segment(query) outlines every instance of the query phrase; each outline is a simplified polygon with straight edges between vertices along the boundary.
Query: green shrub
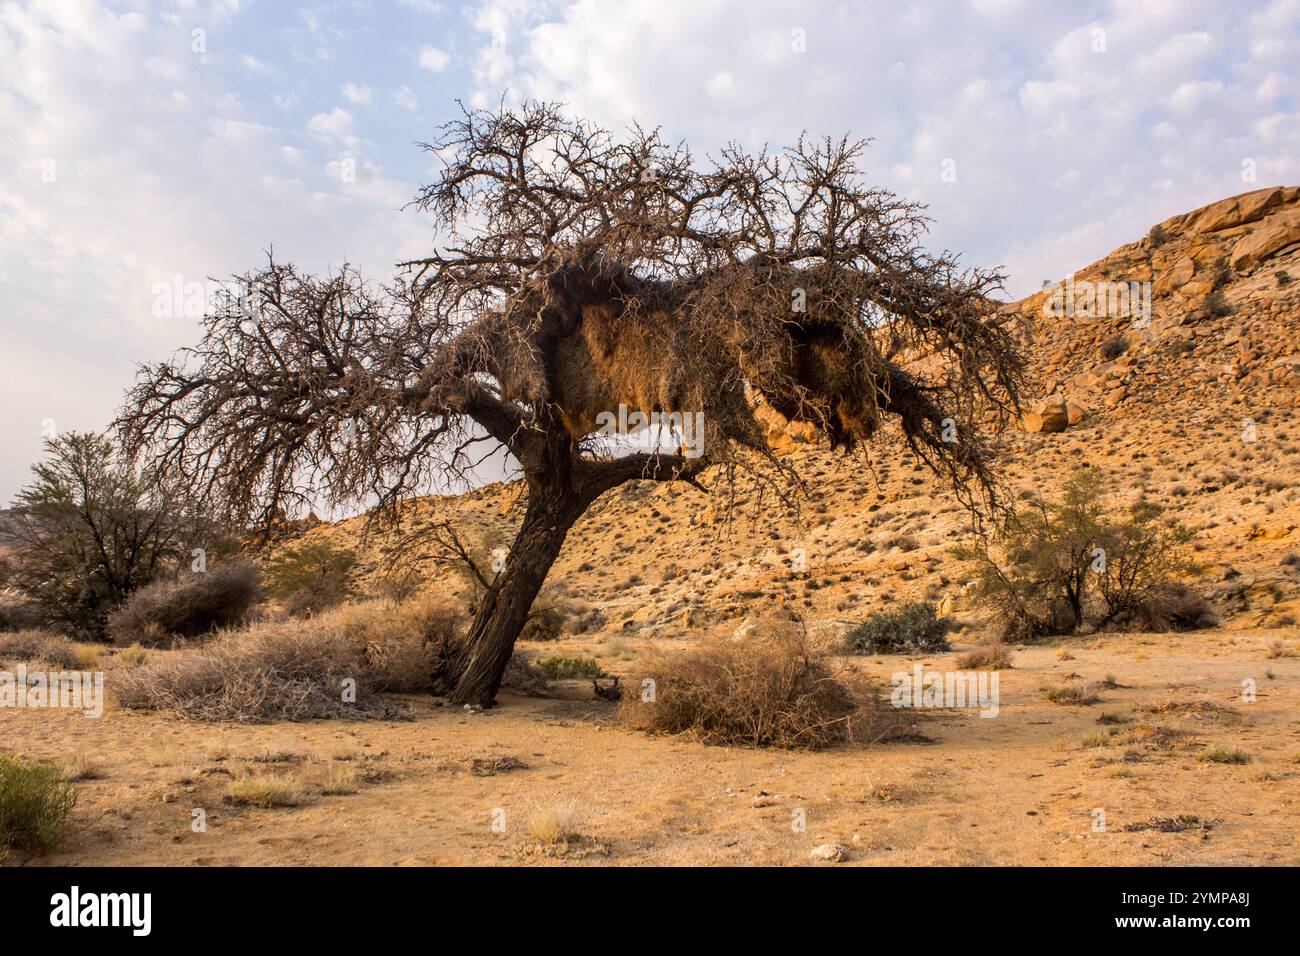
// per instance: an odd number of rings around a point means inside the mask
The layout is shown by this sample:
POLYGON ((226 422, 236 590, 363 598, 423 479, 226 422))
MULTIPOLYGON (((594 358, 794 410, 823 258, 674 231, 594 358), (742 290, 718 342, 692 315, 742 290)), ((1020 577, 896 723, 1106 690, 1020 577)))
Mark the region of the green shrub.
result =
POLYGON ((930 601, 904 603, 895 610, 875 612, 849 632, 845 639, 846 647, 852 651, 865 654, 934 652, 949 650, 949 644, 946 635, 952 626, 950 621, 938 617, 935 605, 930 601))
POLYGON ((570 609, 557 602, 538 600, 530 610, 520 638, 525 640, 550 641, 558 639, 571 615, 570 609))
POLYGON ((63 779, 60 770, 56 767, 28 762, 14 756, 0 754, 0 848, 15 848, 32 851, 45 850, 55 845, 63 834, 68 817, 76 801, 75 788, 63 779))
POLYGON ((1188 629, 1213 625, 1215 619, 1208 605, 1176 582, 1175 577, 1200 570, 1185 554, 1192 533, 1177 523, 1166 520, 1158 507, 1141 501, 1119 516, 1108 515, 1102 501, 1103 476, 1096 468, 1083 467, 1069 478, 1057 503, 1037 502, 1004 524, 996 540, 1002 554, 996 558, 988 540, 953 549, 957 558, 976 561, 976 598, 996 611, 1006 640, 1031 641, 1046 636, 1072 633, 1087 621, 1099 629, 1111 626, 1150 630, 1188 629))
POLYGON ((269 591, 293 614, 310 614, 335 606, 354 594, 353 572, 358 560, 353 551, 323 542, 304 542, 280 551, 268 562, 265 578, 269 591))
POLYGON ((539 661, 537 665, 546 676, 552 679, 581 678, 595 678, 607 676, 596 660, 593 658, 554 656, 539 661))

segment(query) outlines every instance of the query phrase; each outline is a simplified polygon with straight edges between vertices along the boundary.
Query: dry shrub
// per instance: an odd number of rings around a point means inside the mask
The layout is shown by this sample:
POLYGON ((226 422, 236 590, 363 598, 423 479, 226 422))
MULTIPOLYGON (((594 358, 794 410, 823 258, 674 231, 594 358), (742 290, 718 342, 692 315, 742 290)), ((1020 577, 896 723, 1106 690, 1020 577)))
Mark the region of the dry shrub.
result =
POLYGON ((949 619, 939 617, 936 607, 931 601, 904 603, 894 610, 877 611, 853 628, 845 637, 845 646, 850 651, 863 654, 922 653, 947 651, 950 647, 946 635, 953 625, 949 619))
POLYGON ((280 601, 287 611, 296 616, 314 614, 338 605, 353 595, 355 591, 353 579, 357 558, 352 550, 335 546, 325 541, 305 541, 285 548, 273 556, 267 565, 266 576, 270 593, 280 601))
MULTIPOLYGON (((389 718, 397 713, 377 692, 412 693, 432 690, 436 664, 462 639, 464 618, 458 606, 427 593, 398 606, 378 601, 346 605, 310 618, 258 623, 246 630, 222 632, 205 646, 172 653, 153 663, 116 671, 113 680, 120 702, 129 708, 174 710, 192 719, 254 721, 330 718, 389 718), (356 681, 356 703, 343 701, 343 680, 356 681)), ((517 651, 507 668, 502 686, 534 694, 544 691, 548 681, 517 651)))
POLYGON ((0 632, 33 629, 39 628, 42 622, 40 610, 37 606, 7 597, 0 597, 0 632))
POLYGON ((1219 620, 1208 602, 1184 585, 1174 584, 1154 589, 1133 607, 1126 616, 1124 623, 1135 630, 1158 632, 1195 630, 1218 626, 1219 620))
POLYGON ((0 633, 0 662, 35 662, 64 669, 80 669, 82 660, 75 644, 65 637, 50 631, 35 629, 27 629, 8 633, 0 633))
POLYGON ((627 694, 620 708, 625 725, 651 733, 690 734, 705 743, 817 749, 839 743, 884 739, 899 722, 881 706, 877 693, 858 674, 835 662, 825 645, 813 643, 801 626, 786 621, 769 621, 742 641, 717 641, 702 647, 668 654, 656 652, 646 656, 635 684, 645 688, 644 679, 654 680, 654 701, 642 701, 643 694, 627 694))
POLYGON ((545 696, 549 686, 549 680, 546 674, 539 668, 521 651, 515 650, 508 662, 502 680, 502 687, 531 696, 545 696))
POLYGON ((418 692, 430 689, 438 649, 457 639, 465 624, 463 610, 447 599, 426 593, 395 606, 382 602, 366 602, 347 605, 318 616, 315 621, 322 628, 337 630, 358 648, 369 675, 376 689, 394 692, 418 692))
POLYGON ((959 669, 966 670, 997 670, 1010 669, 1012 665, 1012 656, 1010 650, 1005 644, 995 643, 974 650, 957 658, 956 664, 959 669))
POLYGON ((137 591, 109 617, 108 632, 114 644, 154 646, 168 642, 174 638, 192 638, 244 622, 261 596, 259 568, 249 562, 233 561, 200 573, 191 573, 174 580, 158 581, 137 591))
POLYGON ((1050 702, 1063 705, 1089 706, 1102 700, 1098 692, 1101 685, 1096 683, 1073 682, 1057 686, 1045 686, 1040 689, 1044 697, 1050 702))
POLYGON ((113 671, 113 682, 120 704, 129 708, 171 710, 192 719, 250 722, 331 718, 389 718, 397 715, 393 708, 375 693, 359 648, 339 630, 320 627, 317 621, 264 622, 244 632, 227 632, 205 646, 175 653, 152 664, 113 671), (355 703, 345 699, 345 682, 355 680, 355 703))

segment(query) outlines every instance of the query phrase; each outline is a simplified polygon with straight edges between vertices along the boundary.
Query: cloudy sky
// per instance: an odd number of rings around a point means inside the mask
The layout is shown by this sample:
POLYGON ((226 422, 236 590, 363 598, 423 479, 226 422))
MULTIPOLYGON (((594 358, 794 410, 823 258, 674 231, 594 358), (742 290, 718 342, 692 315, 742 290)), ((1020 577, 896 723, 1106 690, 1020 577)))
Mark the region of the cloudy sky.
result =
POLYGON ((684 0, 341 0, 303 4, 266 0, 0 0, 0 503, 9 501, 39 454, 43 430, 100 429, 110 420, 137 361, 157 359, 196 339, 195 319, 158 306, 160 290, 244 270, 274 244, 278 256, 317 271, 351 259, 377 278, 437 242, 428 220, 401 207, 431 174, 430 158, 413 146, 454 113, 456 98, 478 106, 527 97, 562 100, 574 111, 617 128, 635 118, 704 152, 725 142, 782 144, 806 131, 874 137, 866 172, 877 183, 930 204, 933 245, 962 251, 971 264, 1006 266, 1012 295, 1021 295, 1138 237, 1161 218, 1255 187, 1300 181, 1300 127, 1296 85, 1300 51, 1300 0, 1225 3, 1220 0, 946 0, 907 3, 684 0))

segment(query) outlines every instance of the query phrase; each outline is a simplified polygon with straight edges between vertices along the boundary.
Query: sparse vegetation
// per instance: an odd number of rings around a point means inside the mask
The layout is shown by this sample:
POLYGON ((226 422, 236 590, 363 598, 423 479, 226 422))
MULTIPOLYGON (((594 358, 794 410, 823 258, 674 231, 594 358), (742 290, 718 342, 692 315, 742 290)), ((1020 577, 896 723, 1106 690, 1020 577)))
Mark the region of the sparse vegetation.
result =
POLYGON ((994 643, 967 653, 957 658, 956 665, 959 669, 968 670, 1003 670, 1012 668, 1012 655, 1010 650, 1006 645, 999 643, 994 643))
POLYGON ((1099 353, 1102 358, 1107 361, 1113 361, 1123 355, 1129 349, 1129 341, 1122 335, 1116 335, 1105 340, 1101 345, 1099 349, 1099 353))
POLYGON ((63 636, 46 630, 31 629, 4 633, 0 633, 0 663, 14 663, 22 661, 35 662, 62 669, 73 669, 81 667, 81 658, 74 644, 63 636))
POLYGON ((226 787, 225 800, 232 804, 265 808, 294 807, 310 802, 312 795, 301 783, 287 776, 264 774, 248 776, 234 780, 226 787))
POLYGON ((1041 689, 1044 697, 1050 702, 1059 704, 1084 706, 1098 703, 1102 699, 1097 692, 1097 685, 1076 682, 1055 686, 1046 686, 1041 689))
POLYGON ((322 629, 306 621, 266 622, 244 632, 227 632, 203 647, 185 651, 166 659, 112 673, 112 684, 123 707, 168 710, 193 719, 250 722, 331 718, 395 717, 395 709, 376 694, 363 659, 363 650, 338 629, 322 629))
POLYGON ((1207 762, 1240 765, 1250 763, 1252 759, 1249 754, 1239 749, 1216 746, 1199 754, 1198 759, 1207 762))
POLYGON ((1226 297, 1220 289, 1216 288, 1206 294, 1201 306, 1211 318, 1221 318, 1232 314, 1236 309, 1228 302, 1226 297))
POLYGON ((565 844, 579 837, 582 820, 582 815, 575 803, 565 803, 538 809, 530 815, 528 825, 530 837, 545 845, 556 845, 565 844))

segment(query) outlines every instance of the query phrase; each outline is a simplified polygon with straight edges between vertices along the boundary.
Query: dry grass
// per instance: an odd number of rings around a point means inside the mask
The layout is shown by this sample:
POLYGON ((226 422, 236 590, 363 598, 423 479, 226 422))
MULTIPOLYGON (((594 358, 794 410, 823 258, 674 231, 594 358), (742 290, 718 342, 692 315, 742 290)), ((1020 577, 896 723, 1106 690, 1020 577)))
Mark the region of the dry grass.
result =
POLYGON ((1139 704, 1135 708, 1136 713, 1160 716, 1189 716, 1196 719, 1231 724, 1242 723, 1246 719, 1240 712, 1230 707, 1206 699, 1171 696, 1163 701, 1139 704))
POLYGON ((1200 761, 1228 764, 1243 765, 1251 762, 1252 758, 1249 754, 1239 749, 1216 746, 1198 755, 1200 761))
POLYGON ((37 663, 63 669, 80 669, 82 665, 82 655, 75 644, 67 638, 53 632, 39 629, 29 629, 0 634, 0 662, 24 662, 37 663))
POLYGON ((576 804, 566 803, 538 809, 531 814, 528 823, 530 837, 540 843, 550 846, 565 844, 580 837, 580 831, 583 821, 582 815, 576 804))
POLYGON ((387 602, 363 602, 344 606, 316 617, 314 621, 319 627, 337 632, 357 648, 375 689, 394 692, 416 692, 428 690, 436 663, 436 649, 455 639, 466 623, 460 608, 444 598, 425 593, 395 606, 387 602))
POLYGON ((961 670, 997 670, 1010 669, 1012 665, 1012 655, 1010 650, 1004 643, 994 643, 967 653, 957 658, 956 665, 961 670))
POLYGON ((102 776, 102 771, 94 758, 84 753, 77 753, 61 765, 61 778, 68 782, 74 782, 97 779, 102 776))
MULTIPOLYGON (((116 669, 111 680, 123 707, 170 710, 192 719, 256 722, 276 720, 391 718, 402 712, 386 702, 379 692, 420 692, 432 689, 434 669, 450 644, 459 639, 464 617, 445 599, 424 595, 400 605, 374 601, 345 606, 312 618, 258 622, 245 630, 221 632, 203 646, 171 652, 156 652, 148 663, 116 669), (354 688, 354 700, 344 694, 354 688)), ((502 685, 528 693, 543 692, 547 680, 517 652, 507 668, 502 685)))
POLYGON ((192 719, 248 722, 334 718, 388 718, 396 715, 392 707, 373 692, 360 650, 337 630, 318 627, 313 621, 290 621, 259 624, 249 631, 227 633, 202 648, 178 652, 152 664, 114 671, 111 677, 120 703, 128 708, 170 710, 192 719), (354 686, 355 700, 349 699, 354 686))
POLYGON ((619 712, 625 725, 651 733, 689 734, 706 743, 815 749, 845 742, 882 739, 900 723, 898 716, 880 705, 874 688, 851 670, 837 665, 826 647, 813 644, 802 629, 788 622, 770 621, 742 641, 716 641, 694 649, 667 654, 652 652, 643 659, 631 692, 625 695, 619 712))
POLYGON ((226 787, 225 800, 235 805, 267 808, 300 806, 311 801, 314 795, 299 782, 286 776, 264 774, 248 776, 234 780, 226 787))
POLYGON ((348 795, 356 793, 359 789, 360 773, 355 768, 342 764, 330 762, 314 769, 310 776, 310 782, 321 795, 348 795))
POLYGON ((1085 706, 1099 703, 1102 699, 1097 692, 1099 685, 1086 683, 1069 683, 1064 685, 1054 686, 1047 686, 1040 689, 1044 696, 1049 702, 1065 705, 1085 706))

